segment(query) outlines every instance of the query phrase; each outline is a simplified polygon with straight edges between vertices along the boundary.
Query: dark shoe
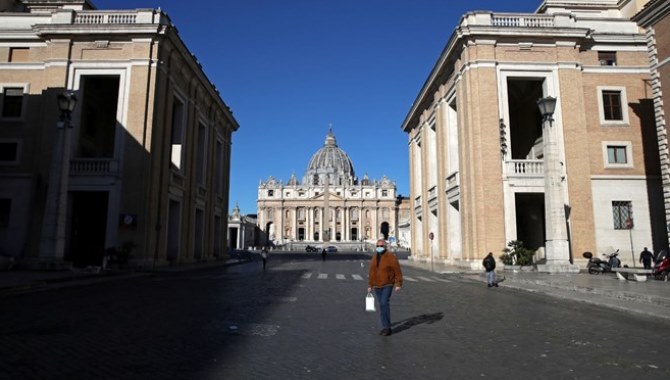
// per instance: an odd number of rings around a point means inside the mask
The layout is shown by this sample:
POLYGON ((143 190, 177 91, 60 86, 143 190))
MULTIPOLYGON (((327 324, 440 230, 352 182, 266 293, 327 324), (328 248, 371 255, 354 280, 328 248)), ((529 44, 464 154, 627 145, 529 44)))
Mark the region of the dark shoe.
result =
POLYGON ((499 283, 494 283, 493 286, 498 287, 499 287, 498 284, 499 283))
POLYGON ((487 287, 491 287, 494 285, 490 284, 487 284, 487 287))
POLYGON ((384 336, 388 336, 392 334, 391 329, 383 329, 382 331, 381 329, 380 335, 384 336))

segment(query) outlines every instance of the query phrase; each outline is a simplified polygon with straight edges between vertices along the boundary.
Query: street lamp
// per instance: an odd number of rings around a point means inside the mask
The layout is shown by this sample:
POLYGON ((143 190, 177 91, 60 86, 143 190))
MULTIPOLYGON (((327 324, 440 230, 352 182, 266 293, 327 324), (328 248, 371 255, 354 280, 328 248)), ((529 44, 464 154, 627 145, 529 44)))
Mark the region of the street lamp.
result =
POLYGON ((543 132, 544 166, 544 192, 546 235, 545 250, 546 264, 538 266, 538 270, 549 272, 572 272, 579 269, 570 264, 569 247, 567 235, 565 207, 565 178, 562 174, 562 164, 559 159, 559 152, 557 140, 557 132, 553 125, 554 120, 553 116, 558 100, 554 97, 549 96, 536 101, 542 117, 543 132))
POLYGON ((70 134, 72 126, 71 121, 72 112, 76 106, 77 98, 74 92, 67 90, 57 96, 57 102, 60 113, 60 118, 57 124, 57 140, 53 148, 53 156, 50 168, 46 202, 40 243, 39 258, 53 263, 62 262, 64 258, 67 206, 67 197, 70 160, 70 134))
POLYGON ((557 99, 553 97, 549 96, 548 97, 542 98, 537 101, 537 104, 543 119, 542 118, 543 122, 549 120, 547 121, 554 122, 553 115, 555 111, 556 103, 557 99))
POLYGON ((70 127, 69 123, 71 120, 71 114, 75 107, 77 102, 76 94, 72 91, 65 91, 58 95, 57 98, 58 107, 61 114, 61 121, 68 123, 68 127, 70 127))

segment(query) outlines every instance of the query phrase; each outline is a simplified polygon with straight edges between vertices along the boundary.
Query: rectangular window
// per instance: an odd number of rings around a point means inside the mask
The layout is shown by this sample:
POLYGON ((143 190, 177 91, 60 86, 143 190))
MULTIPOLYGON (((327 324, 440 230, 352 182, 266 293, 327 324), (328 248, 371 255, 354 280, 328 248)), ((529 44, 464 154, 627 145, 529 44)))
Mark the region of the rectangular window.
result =
POLYGON ((22 116, 24 88, 4 88, 3 94, 2 107, 2 118, 18 118, 22 116))
POLYGON ((9 227, 10 214, 11 208, 11 199, 0 199, 0 228, 5 228, 9 227))
POLYGON ((608 164, 628 164, 627 153, 627 146, 608 146, 607 148, 608 164))
POLYGON ((382 190, 382 197, 387 197, 388 195, 388 191, 386 190, 382 190))
POLYGON ((196 159, 196 173, 197 183, 203 187, 206 183, 207 157, 207 129, 205 125, 199 124, 197 140, 198 142, 197 146, 196 159))
POLYGON ((610 51, 599 51, 598 54, 598 59, 601 66, 616 66, 617 61, 616 60, 616 52, 610 51))
POLYGON ((604 120, 609 121, 622 121, 623 119, 621 99, 621 91, 614 91, 606 90, 602 91, 603 111, 604 120))
POLYGON ((175 97, 174 100, 172 112, 171 148, 171 161, 173 166, 178 169, 182 169, 183 157, 183 145, 184 103, 175 97))
POLYGON ((613 226, 615 230, 629 229, 629 225, 632 226, 632 205, 630 201, 612 201, 613 222, 613 226))
POLYGON ((268 197, 273 197, 274 195, 274 190, 267 190, 267 193, 268 197))
POLYGON ((14 163, 18 161, 18 143, 14 142, 0 142, 0 162, 9 163, 14 163))

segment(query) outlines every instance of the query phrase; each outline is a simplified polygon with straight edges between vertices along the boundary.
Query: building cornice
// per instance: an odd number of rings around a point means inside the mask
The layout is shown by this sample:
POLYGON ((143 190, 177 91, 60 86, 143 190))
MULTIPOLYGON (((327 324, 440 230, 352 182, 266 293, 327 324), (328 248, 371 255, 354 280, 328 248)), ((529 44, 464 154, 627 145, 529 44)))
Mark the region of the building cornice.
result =
POLYGON ((633 16, 632 20, 637 22, 640 26, 644 27, 648 27, 657 23, 664 18, 670 15, 670 0, 652 0, 639 12, 634 16, 633 16))
POLYGON ((585 39, 593 44, 593 39, 604 44, 646 44, 646 39, 642 34, 634 33, 635 24, 625 19, 611 19, 621 23, 621 27, 604 23, 602 19, 595 20, 593 27, 589 27, 589 22, 582 19, 578 20, 574 15, 562 13, 550 14, 515 14, 484 12, 471 12, 462 16, 459 27, 453 32, 417 96, 401 125, 401 129, 407 133, 418 125, 420 109, 426 108, 433 101, 432 90, 443 82, 437 83, 439 77, 451 77, 456 68, 451 64, 459 58, 462 49, 475 45, 479 40, 488 45, 500 43, 510 44, 512 40, 517 42, 534 43, 550 46, 584 45, 585 39), (621 31, 610 35, 610 29, 621 31), (548 45, 547 40, 553 41, 548 45))

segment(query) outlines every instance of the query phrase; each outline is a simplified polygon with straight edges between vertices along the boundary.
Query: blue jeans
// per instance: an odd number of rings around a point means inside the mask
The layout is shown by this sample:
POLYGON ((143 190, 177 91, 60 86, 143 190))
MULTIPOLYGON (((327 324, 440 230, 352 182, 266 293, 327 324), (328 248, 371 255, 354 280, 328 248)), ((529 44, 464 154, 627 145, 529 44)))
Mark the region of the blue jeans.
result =
POLYGON ((493 285, 496 283, 496 279, 495 270, 491 271, 486 272, 487 282, 489 285, 493 285))
POLYGON ((390 329, 391 325, 390 314, 390 300, 393 290, 393 286, 385 286, 387 287, 377 288, 374 289, 377 300, 379 304, 380 310, 380 318, 383 329, 390 329))

